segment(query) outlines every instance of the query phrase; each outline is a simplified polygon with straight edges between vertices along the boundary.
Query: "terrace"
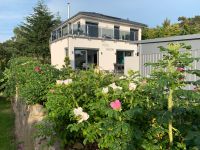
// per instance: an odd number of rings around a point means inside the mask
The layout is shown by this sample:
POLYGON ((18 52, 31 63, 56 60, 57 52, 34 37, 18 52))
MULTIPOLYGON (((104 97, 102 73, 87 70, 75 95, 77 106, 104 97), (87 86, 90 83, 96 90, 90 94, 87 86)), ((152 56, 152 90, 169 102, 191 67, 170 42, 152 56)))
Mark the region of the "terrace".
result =
POLYGON ((136 29, 131 29, 128 31, 121 30, 119 26, 115 26, 112 30, 112 28, 109 28, 99 27, 98 24, 92 23, 86 23, 86 25, 75 24, 71 24, 65 25, 55 30, 51 33, 51 42, 58 40, 62 38, 70 35, 84 37, 90 37, 94 38, 109 39, 127 41, 137 41, 138 39, 138 30, 136 29))

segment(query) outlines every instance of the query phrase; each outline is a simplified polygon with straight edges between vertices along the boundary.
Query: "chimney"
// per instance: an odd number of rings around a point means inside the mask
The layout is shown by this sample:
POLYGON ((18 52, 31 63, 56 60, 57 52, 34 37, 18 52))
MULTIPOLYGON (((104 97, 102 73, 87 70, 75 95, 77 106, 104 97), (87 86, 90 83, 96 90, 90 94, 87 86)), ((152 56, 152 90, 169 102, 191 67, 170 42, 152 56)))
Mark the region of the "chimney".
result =
POLYGON ((67 5, 68 15, 68 20, 70 17, 70 3, 68 1, 67 5))

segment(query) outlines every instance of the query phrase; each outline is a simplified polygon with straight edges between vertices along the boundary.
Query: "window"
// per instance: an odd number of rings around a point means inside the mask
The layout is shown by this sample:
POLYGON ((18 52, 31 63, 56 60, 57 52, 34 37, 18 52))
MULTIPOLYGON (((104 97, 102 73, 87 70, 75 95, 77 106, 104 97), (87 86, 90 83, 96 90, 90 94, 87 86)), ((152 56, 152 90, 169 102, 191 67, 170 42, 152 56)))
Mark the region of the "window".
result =
POLYGON ((119 39, 119 34, 120 36, 119 31, 119 26, 114 26, 114 39, 119 39))
POLYGON ((69 53, 68 48, 65 48, 65 53, 66 55, 64 56, 68 57, 69 55, 69 53))
POLYGON ((74 32, 73 30, 73 34, 80 35, 84 35, 84 32, 81 26, 80 22, 77 22, 77 25, 74 25, 73 28, 74 32))
POLYGON ((91 37, 98 37, 98 24, 96 23, 86 22, 86 34, 91 37))
POLYGON ((68 29, 69 30, 68 33, 71 34, 72 34, 72 26, 70 22, 68 25, 69 26, 68 29))
POLYGON ((80 22, 77 23, 78 29, 80 29, 81 25, 80 26, 80 22))
POLYGON ((65 27, 64 25, 62 29, 63 35, 64 36, 68 34, 68 26, 66 24, 65 27))
POLYGON ((130 39, 131 41, 135 41, 138 40, 138 30, 136 29, 130 29, 130 39))
POLYGON ((116 56, 117 64, 124 64, 124 58, 127 57, 133 56, 133 51, 117 51, 116 56))
POLYGON ((97 66, 98 64, 98 50, 94 49, 75 49, 75 68, 78 69, 87 69, 91 66, 97 66))
POLYGON ((52 34, 52 41, 56 40, 57 39, 56 35, 56 31, 53 31, 52 34))
POLYGON ((128 57, 133 55, 133 52, 131 51, 126 51, 125 53, 125 57, 128 57))
POLYGON ((57 31, 57 38, 60 38, 62 36, 61 33, 61 29, 60 27, 57 31))

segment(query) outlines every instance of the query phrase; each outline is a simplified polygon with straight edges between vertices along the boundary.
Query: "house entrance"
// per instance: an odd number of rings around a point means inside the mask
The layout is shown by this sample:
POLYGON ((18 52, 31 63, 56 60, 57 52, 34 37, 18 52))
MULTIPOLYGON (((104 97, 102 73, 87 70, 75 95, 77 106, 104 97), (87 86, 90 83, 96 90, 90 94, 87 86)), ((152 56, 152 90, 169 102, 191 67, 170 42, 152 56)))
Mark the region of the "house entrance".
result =
POLYGON ((124 61, 125 57, 128 57, 133 55, 133 51, 127 51, 121 50, 117 50, 116 55, 116 63, 114 65, 114 71, 117 73, 123 73, 124 71, 124 61))
POLYGON ((87 69, 92 66, 97 66, 98 64, 98 50, 94 49, 75 49, 75 69, 87 69))

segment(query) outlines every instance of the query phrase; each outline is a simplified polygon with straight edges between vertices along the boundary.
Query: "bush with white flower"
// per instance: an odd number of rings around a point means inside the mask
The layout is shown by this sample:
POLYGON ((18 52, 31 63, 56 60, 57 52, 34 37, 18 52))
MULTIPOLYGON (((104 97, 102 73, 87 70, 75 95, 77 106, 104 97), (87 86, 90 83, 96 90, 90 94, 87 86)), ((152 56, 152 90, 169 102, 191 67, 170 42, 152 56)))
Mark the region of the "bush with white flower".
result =
POLYGON ((89 116, 86 112, 83 112, 83 109, 80 107, 76 108, 75 107, 73 111, 74 113, 74 114, 78 121, 78 123, 80 123, 84 121, 88 120, 89 116))
MULTIPOLYGON (((136 114, 140 116, 142 109, 139 105, 143 104, 145 98, 136 96, 138 92, 136 86, 140 82, 129 76, 129 80, 125 79, 120 79, 112 74, 99 72, 95 72, 92 70, 87 71, 81 71, 71 76, 71 82, 66 87, 63 80, 57 80, 56 85, 50 88, 54 90, 54 92, 49 92, 46 107, 49 113, 48 118, 56 125, 55 129, 59 136, 65 144, 69 144, 73 141, 77 141, 85 144, 92 143, 96 143, 99 148, 119 149, 128 146, 127 143, 132 142, 132 138, 135 139, 132 134, 135 131, 129 125, 132 119, 131 115, 136 114), (124 141, 125 144, 119 145, 120 141, 124 141), (118 138, 113 138, 113 140, 109 139, 112 137, 116 137, 119 136, 118 138), (108 134, 112 133, 111 137, 108 134), (72 136, 65 136, 70 134, 72 136)), ((138 124, 138 128, 140 128, 138 124)))
POLYGON ((42 102, 46 108, 47 114, 46 121, 51 123, 51 128, 45 127, 41 129, 47 129, 47 136, 53 138, 59 138, 65 149, 69 149, 78 144, 84 144, 86 149, 92 146, 92 149, 126 150, 171 149, 195 149, 200 147, 199 139, 200 135, 200 103, 199 81, 185 81, 185 73, 191 73, 200 76, 200 70, 190 70, 186 69, 193 61, 189 52, 181 53, 178 48, 182 49, 187 48, 185 45, 173 44, 166 48, 161 47, 161 50, 166 52, 162 59, 156 63, 151 64, 154 68, 151 75, 147 78, 140 78, 137 73, 131 71, 129 75, 120 77, 116 75, 104 72, 98 69, 94 70, 78 71, 74 71, 67 67, 60 71, 48 66, 46 66, 34 61, 21 61, 21 59, 13 61, 11 67, 4 73, 7 75, 6 90, 9 91, 9 87, 15 86, 10 89, 10 93, 14 93, 16 84, 20 87, 21 96, 28 99, 27 103, 42 102), (188 84, 194 85, 194 90, 186 90, 182 87, 188 84))

